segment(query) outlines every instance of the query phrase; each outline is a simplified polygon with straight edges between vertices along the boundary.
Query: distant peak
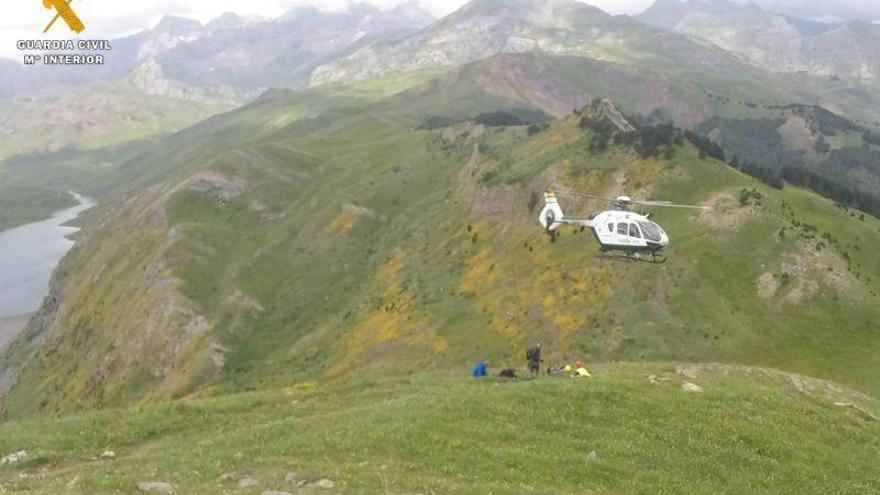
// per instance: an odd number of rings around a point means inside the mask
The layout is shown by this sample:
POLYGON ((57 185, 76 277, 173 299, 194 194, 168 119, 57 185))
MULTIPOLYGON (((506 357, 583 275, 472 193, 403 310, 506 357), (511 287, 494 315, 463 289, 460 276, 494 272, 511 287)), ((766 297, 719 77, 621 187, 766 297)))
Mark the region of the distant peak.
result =
POLYGON ((356 20, 371 18, 394 19, 402 25, 412 24, 417 27, 425 26, 436 20, 432 14, 422 8, 417 1, 411 0, 396 5, 392 8, 382 8, 368 2, 356 1, 349 2, 341 9, 325 10, 310 5, 294 7, 286 12, 280 19, 290 21, 300 21, 325 17, 343 16, 356 20))
POLYGON ((170 15, 166 15, 161 20, 152 30, 175 35, 185 34, 194 31, 199 30, 202 26, 200 22, 192 19, 170 15))
POLYGON ((250 22, 249 20, 233 12, 225 12, 208 22, 205 26, 206 28, 211 30, 222 29, 232 29, 244 26, 250 22))
POLYGON ((239 15, 230 11, 228 11, 221 14, 217 17, 211 20, 209 23, 221 22, 236 21, 243 19, 239 15))
POLYGON ((576 0, 473 0, 449 16, 453 18, 466 17, 472 15, 499 16, 526 18, 541 16, 558 15, 562 13, 582 18, 587 17, 610 17, 610 15, 598 8, 576 0))

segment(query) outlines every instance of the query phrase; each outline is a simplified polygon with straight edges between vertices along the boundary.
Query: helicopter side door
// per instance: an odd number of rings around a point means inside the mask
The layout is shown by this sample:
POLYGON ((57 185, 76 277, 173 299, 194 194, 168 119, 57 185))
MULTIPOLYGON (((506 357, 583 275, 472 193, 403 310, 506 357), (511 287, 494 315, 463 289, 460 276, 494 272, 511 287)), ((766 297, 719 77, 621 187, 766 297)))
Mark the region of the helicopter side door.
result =
POLYGON ((641 230, 635 220, 630 213, 618 212, 606 212, 599 215, 595 218, 595 226, 594 231, 599 241, 603 247, 627 250, 645 248, 647 245, 641 230))
POLYGON ((619 245, 617 231, 617 219, 608 213, 607 212, 597 216, 595 220, 595 225, 594 232, 600 244, 605 247, 613 247, 619 245))
POLYGON ((642 248, 647 246, 639 227, 635 222, 629 219, 617 219, 617 222, 607 222, 607 231, 609 235, 604 239, 600 239, 603 245, 615 247, 619 247, 623 249, 642 248))
POLYGON ((638 224, 634 221, 630 221, 628 229, 628 235, 631 245, 641 247, 647 247, 647 243, 644 239, 640 228, 638 224))

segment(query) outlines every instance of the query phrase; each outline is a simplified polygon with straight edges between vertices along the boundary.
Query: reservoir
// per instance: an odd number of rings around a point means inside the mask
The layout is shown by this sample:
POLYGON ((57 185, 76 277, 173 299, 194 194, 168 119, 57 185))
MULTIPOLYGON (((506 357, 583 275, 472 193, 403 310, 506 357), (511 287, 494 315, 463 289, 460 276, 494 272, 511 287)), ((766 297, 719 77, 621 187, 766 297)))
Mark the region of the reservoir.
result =
POLYGON ((94 201, 71 192, 79 205, 55 213, 51 218, 17 227, 0 232, 0 350, 2 350, 4 341, 9 339, 11 334, 25 317, 38 309, 48 291, 50 278, 53 271, 61 259, 74 244, 68 237, 79 229, 63 225, 74 219, 82 212, 94 206, 94 201))

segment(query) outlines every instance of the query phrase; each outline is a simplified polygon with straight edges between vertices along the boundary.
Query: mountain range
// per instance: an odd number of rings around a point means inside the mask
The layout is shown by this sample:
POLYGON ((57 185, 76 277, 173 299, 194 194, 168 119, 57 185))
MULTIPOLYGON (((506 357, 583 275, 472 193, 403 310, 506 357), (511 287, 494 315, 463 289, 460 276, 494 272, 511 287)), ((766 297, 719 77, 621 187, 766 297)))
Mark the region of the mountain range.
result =
MULTIPOLYGON (((301 87, 307 83, 314 66, 345 55, 365 44, 405 35, 433 21, 432 17, 412 3, 385 10, 366 4, 352 4, 340 12, 326 12, 311 8, 295 8, 275 20, 253 19, 226 13, 204 25, 193 20, 168 15, 151 29, 114 41, 105 65, 82 70, 60 67, 24 66, 12 61, 0 60, 0 77, 5 81, 0 90, 0 159, 13 156, 13 162, 37 162, 32 167, 0 166, 0 190, 29 204, 37 199, 12 192, 24 188, 36 195, 54 194, 84 183, 91 194, 100 195, 99 188, 87 186, 102 181, 86 174, 103 174, 106 168, 81 155, 103 148, 118 147, 111 154, 117 163, 141 148, 127 145, 134 140, 151 141, 249 101, 271 87, 301 87), (47 162, 67 161, 46 173, 47 162), (84 160, 73 163, 67 158, 73 153, 84 160)), ((0 210, 0 225, 17 215, 0 210)))
POLYGON ((705 40, 725 49, 741 55, 750 62, 772 71, 785 72, 802 72, 876 84, 880 75, 880 57, 876 49, 880 36, 880 26, 868 21, 853 21, 837 23, 825 23, 813 22, 767 11, 753 4, 744 5, 725 0, 690 1, 674 0, 659 0, 638 18, 645 23, 705 40))
POLYGON ((401 39, 367 46, 342 59, 319 66, 312 76, 312 85, 339 80, 356 80, 396 72, 457 65, 502 53, 540 52, 553 55, 577 55, 600 60, 631 62, 646 61, 704 67, 723 72, 741 70, 730 55, 720 50, 698 44, 666 31, 653 30, 636 21, 624 16, 613 17, 598 9, 582 3, 565 0, 550 0, 543 2, 523 1, 477 0, 423 30, 401 39))
POLYGON ((844 38, 879 47, 859 24, 818 24, 727 3, 660 1, 640 18, 610 15, 574 0, 475 0, 437 21, 411 4, 390 11, 357 4, 337 14, 299 8, 276 20, 245 19, 229 13, 206 25, 173 17, 114 46, 114 61, 98 80, 71 86, 96 99, 56 100, 58 87, 30 100, 11 90, 2 123, 0 191, 76 190, 98 197, 101 205, 81 217, 77 243, 56 270, 44 304, 0 357, 0 454, 26 447, 34 459, 16 466, 0 464, 0 485, 36 491, 127 492, 147 486, 197 493, 240 490, 333 490, 357 493, 506 492, 559 493, 656 491, 713 493, 731 487, 797 493, 817 487, 872 491, 878 484, 868 465, 877 440, 880 261, 870 248, 880 242, 876 187, 880 182, 880 89, 872 77, 843 70, 854 62, 870 68, 870 54, 828 56, 840 69, 823 69, 818 44, 844 38), (604 253, 586 229, 567 229, 553 239, 538 226, 537 217, 545 190, 556 190, 566 212, 580 217, 601 211, 618 195, 706 206, 646 211, 671 235, 665 264, 649 264, 604 253), (463 381, 476 362, 517 369, 536 342, 543 342, 546 364, 585 360, 595 380, 463 381), (50 119, 46 105, 86 105, 87 119, 61 113, 44 134, 34 131, 50 119), (548 435, 575 454, 546 454, 538 439, 548 435), (114 105, 104 118, 137 117, 123 127, 102 121, 101 104, 114 105), (526 414, 524 402, 541 398, 539 421, 526 414), (769 48, 797 39, 797 57, 769 48), (94 130, 97 124, 119 131, 116 139, 94 130))
POLYGON ((433 17, 413 3, 404 3, 392 9, 381 9, 364 3, 352 3, 344 10, 337 12, 324 12, 312 7, 295 8, 278 18, 269 20, 241 17, 233 13, 226 13, 203 25, 197 21, 175 16, 166 16, 154 27, 134 35, 114 40, 105 64, 88 71, 42 67, 25 68, 4 60, 3 75, 11 81, 39 78, 45 87, 68 87, 72 84, 80 85, 99 80, 114 80, 140 72, 145 84, 154 78, 167 80, 166 85, 177 85, 192 93, 168 92, 157 86, 141 88, 147 93, 181 97, 205 95, 219 97, 253 97, 271 86, 299 87, 308 81, 311 69, 319 63, 343 56, 363 45, 405 35, 433 22, 433 17))
MULTIPOLYGON (((117 207, 93 214, 101 229, 84 232, 78 252, 65 261, 67 277, 56 280, 52 297, 26 333, 27 346, 11 346, 6 372, 10 408, 29 404, 60 412, 75 404, 120 404, 131 398, 175 396, 215 381, 268 380, 272 363, 285 362, 285 372, 271 372, 272 380, 298 373, 339 375, 343 361, 381 369, 410 354, 416 364, 427 355, 443 356, 459 326, 427 310, 432 305, 460 307, 462 294, 473 292, 467 270, 483 273, 486 253, 497 252, 499 268, 518 241, 532 247, 528 198, 549 185, 583 182, 583 188, 654 193, 659 188, 691 198, 708 184, 689 189, 681 178, 700 173, 699 164, 631 161, 623 149, 610 156, 583 154, 591 138, 571 122, 571 115, 596 98, 610 97, 637 125, 649 127, 667 122, 699 130, 749 162, 786 149, 841 154, 851 147, 875 154, 854 122, 817 107, 810 113, 791 106, 808 89, 743 62, 727 51, 574 2, 562 0, 475 1, 449 16, 397 41, 379 41, 334 62, 340 67, 369 62, 335 82, 300 90, 270 90, 249 105, 209 119, 142 149, 102 175, 103 193, 117 207), (432 235, 462 230, 501 241, 450 246, 451 293, 424 278, 444 256, 407 239, 423 238, 426 246, 449 243, 432 235), (500 111, 510 123, 544 125, 559 118, 551 134, 532 137, 489 127, 500 111), (779 132, 784 138, 759 147, 749 133, 766 123, 768 135, 779 132), (297 354, 316 352, 314 364, 292 363, 266 345, 297 354), (385 244, 355 228, 397 231, 385 244), (87 348, 104 356, 87 364, 71 358, 87 348), (365 359, 388 345, 397 350, 378 360, 365 359), (519 225, 509 240, 495 230, 504 225, 519 225), (309 279, 325 280, 320 291, 304 290, 309 279), (365 295, 389 291, 376 308, 365 295), (400 287, 411 284, 429 287, 408 296, 400 287), (408 327, 384 337, 377 326, 408 327), (350 342, 343 347, 319 343, 326 339, 350 342), (447 183, 430 196, 423 188, 447 183), (148 366, 136 356, 155 356, 148 366), (245 226, 253 232, 237 241, 245 226), (536 147, 552 150, 531 155, 536 147)), ((555 323, 576 333, 602 323, 577 315, 574 295, 570 306, 522 316, 502 325, 496 316, 478 324, 492 334, 555 323)), ((624 289, 608 280, 608 267, 598 264, 582 282, 591 305, 624 289)), ((725 178, 693 201, 712 201, 734 195, 726 181, 753 188, 752 184, 726 172, 725 178)), ((191 36, 198 24, 167 18, 153 34, 191 36)), ((767 245, 764 267, 807 256, 795 250, 785 256, 767 245)), ((490 300, 474 303, 472 318, 497 306, 496 292, 484 287, 490 300)), ((749 322, 757 329, 778 324, 780 317, 756 317, 752 310, 749 322)), ((167 53, 194 53, 200 41, 180 42, 167 53)), ((865 167, 851 180, 869 184, 880 172, 865 167)), ((278 22, 299 22, 317 13, 299 10, 278 22)), ((737 296, 738 305, 757 305, 760 292, 737 296)), ((799 290, 811 294, 832 281, 813 280, 799 290)), ((784 226, 775 209, 762 225, 784 226)), ((21 169, 46 156, 11 160, 21 169)), ((606 349, 594 358, 634 357, 606 349)), ((514 351, 525 344, 525 332, 509 342, 514 351)), ((824 101, 847 106, 843 91, 824 101)), ((153 55, 157 67, 174 56, 153 55)), ((769 202, 777 205, 795 200, 783 196, 769 202)), ((554 289, 543 282, 534 295, 554 289)), ((847 176, 830 168, 832 179, 847 176)), ((771 270, 753 277, 780 276, 771 270)), ((675 358, 660 351, 653 359, 675 358)), ((873 294, 870 284, 856 292, 873 294)), ((558 345, 575 345, 561 336, 558 345)), ((709 280, 690 284, 704 289, 709 280)))

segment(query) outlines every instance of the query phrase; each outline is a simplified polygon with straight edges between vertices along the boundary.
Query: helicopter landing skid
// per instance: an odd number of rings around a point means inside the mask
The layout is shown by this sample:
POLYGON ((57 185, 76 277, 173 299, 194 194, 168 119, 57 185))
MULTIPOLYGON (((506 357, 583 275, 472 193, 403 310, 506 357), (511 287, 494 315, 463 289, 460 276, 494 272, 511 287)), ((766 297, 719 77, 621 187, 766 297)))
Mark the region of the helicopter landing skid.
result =
POLYGON ((622 255, 616 255, 606 250, 601 250, 599 257, 613 261, 626 262, 638 262, 654 264, 663 264, 669 259, 666 257, 658 257, 656 252, 650 252, 650 258, 645 257, 645 253, 635 252, 627 252, 622 255))

